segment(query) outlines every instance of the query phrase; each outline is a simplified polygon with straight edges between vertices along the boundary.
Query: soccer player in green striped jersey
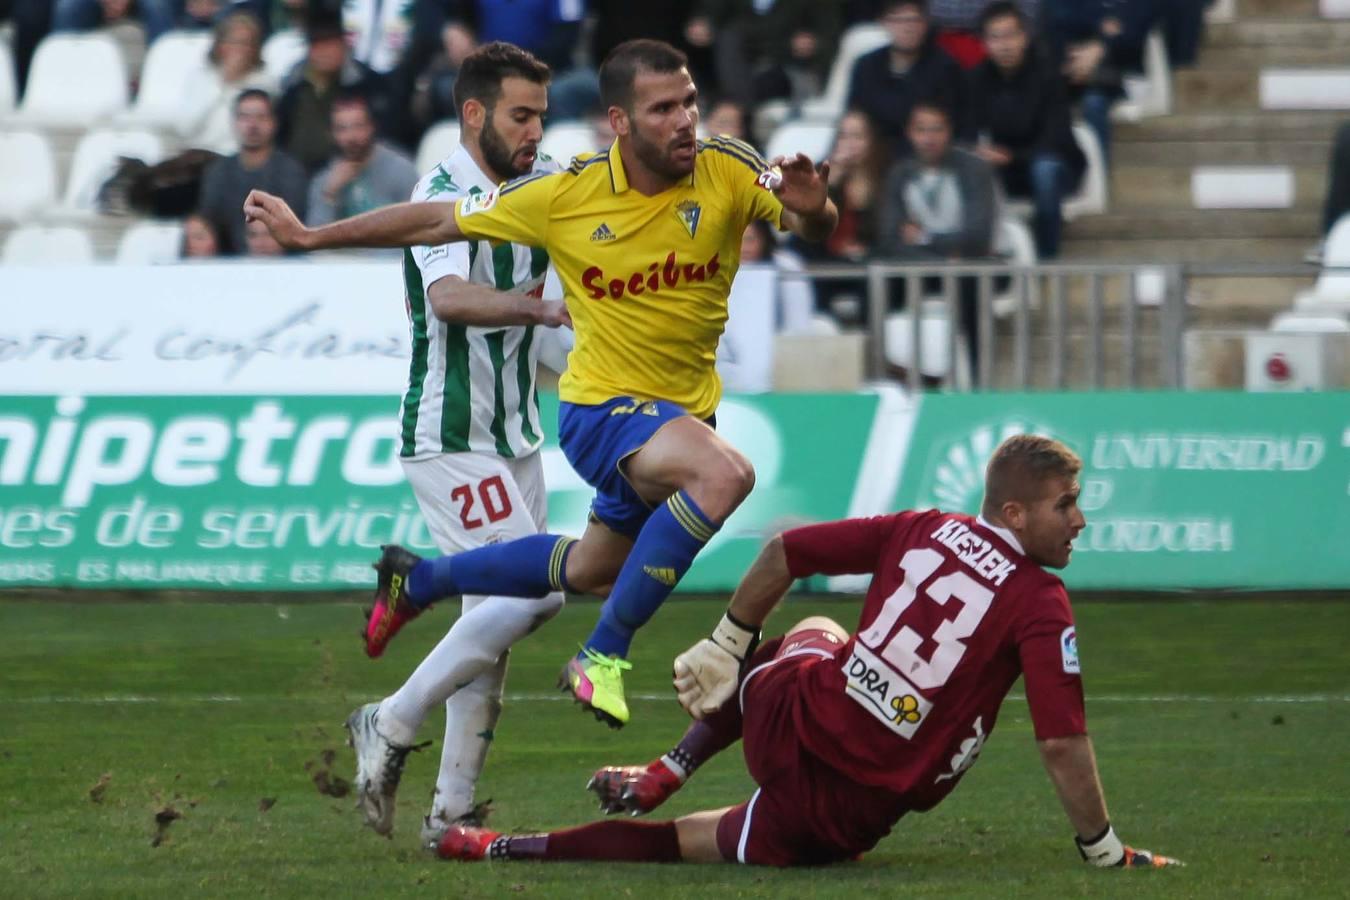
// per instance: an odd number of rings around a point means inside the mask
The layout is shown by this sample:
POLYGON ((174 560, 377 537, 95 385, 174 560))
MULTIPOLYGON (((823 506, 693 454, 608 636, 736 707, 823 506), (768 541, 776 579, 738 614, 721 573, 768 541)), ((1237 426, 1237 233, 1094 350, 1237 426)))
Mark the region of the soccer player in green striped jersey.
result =
MULTIPOLYGON (((403 269, 412 348, 409 382, 402 406, 400 455, 418 504, 443 554, 540 533, 545 527, 546 497, 539 454, 542 434, 535 380, 541 345, 557 341, 557 326, 570 324, 562 301, 542 299, 550 262, 544 250, 484 240, 406 248, 403 269)), ((447 716, 441 766, 430 815, 424 820, 423 839, 432 844, 451 822, 480 822, 473 793, 498 719, 509 646, 562 608, 561 592, 538 598, 464 595, 462 616, 398 691, 353 713, 348 724, 357 758, 357 788, 366 822, 383 835, 392 830, 395 794, 404 760, 426 715, 444 702, 447 716)), ((538 151, 550 70, 517 46, 498 43, 483 46, 464 61, 454 90, 461 115, 461 146, 422 178, 414 190, 412 201, 455 200, 494 190, 499 183, 530 172, 557 172, 560 167, 538 151)), ((398 626, 398 603, 377 601, 366 631, 367 654, 377 657, 398 626)), ((377 566, 382 591, 396 590, 406 551, 389 546, 377 566)))

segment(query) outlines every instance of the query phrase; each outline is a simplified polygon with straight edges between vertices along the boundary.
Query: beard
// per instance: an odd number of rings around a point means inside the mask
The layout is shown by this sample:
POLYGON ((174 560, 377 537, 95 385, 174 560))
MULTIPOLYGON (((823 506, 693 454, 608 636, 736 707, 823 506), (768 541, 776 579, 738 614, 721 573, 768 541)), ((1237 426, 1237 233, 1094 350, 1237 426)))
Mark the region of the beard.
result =
POLYGON ((515 161, 518 154, 512 151, 495 127, 491 115, 486 118, 480 137, 480 149, 487 164, 494 173, 508 180, 530 173, 532 165, 521 166, 515 161))
POLYGON ((630 135, 633 148, 638 160, 651 171, 663 177, 674 181, 688 176, 693 169, 693 164, 686 166, 677 162, 672 158, 669 150, 664 150, 655 143, 647 140, 635 126, 630 135))

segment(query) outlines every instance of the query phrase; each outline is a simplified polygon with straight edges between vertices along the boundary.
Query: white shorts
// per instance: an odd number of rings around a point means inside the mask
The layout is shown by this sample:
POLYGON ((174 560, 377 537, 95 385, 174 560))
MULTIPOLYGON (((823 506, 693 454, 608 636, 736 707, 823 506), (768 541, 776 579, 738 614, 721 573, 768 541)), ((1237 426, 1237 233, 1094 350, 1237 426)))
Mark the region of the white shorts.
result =
POLYGON ((541 459, 537 452, 514 460, 488 453, 464 452, 438 455, 416 460, 401 460, 404 470, 432 536, 442 553, 453 553, 540 533, 545 530, 547 503, 541 459))

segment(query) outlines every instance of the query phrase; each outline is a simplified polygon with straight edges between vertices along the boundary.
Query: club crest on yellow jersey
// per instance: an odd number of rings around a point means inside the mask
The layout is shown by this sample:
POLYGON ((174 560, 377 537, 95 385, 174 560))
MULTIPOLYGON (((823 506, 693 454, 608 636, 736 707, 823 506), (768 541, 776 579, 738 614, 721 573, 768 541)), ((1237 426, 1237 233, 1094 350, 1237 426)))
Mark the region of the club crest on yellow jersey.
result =
POLYGON ((688 232, 691 238, 695 238, 701 217, 701 206, 695 200, 685 200, 676 205, 674 209, 677 216, 688 232))

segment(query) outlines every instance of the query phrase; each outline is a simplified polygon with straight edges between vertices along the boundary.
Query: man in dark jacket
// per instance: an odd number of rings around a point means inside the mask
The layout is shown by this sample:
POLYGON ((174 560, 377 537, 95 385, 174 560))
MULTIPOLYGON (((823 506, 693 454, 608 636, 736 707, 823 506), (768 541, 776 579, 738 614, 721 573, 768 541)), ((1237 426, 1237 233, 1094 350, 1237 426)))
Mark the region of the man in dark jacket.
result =
POLYGON ((1069 103, 1065 81, 1050 61, 1033 47, 1024 17, 1012 2, 994 2, 983 13, 981 29, 990 57, 971 73, 972 123, 978 136, 976 153, 996 168, 1010 197, 1030 197, 1034 207, 1033 226, 1039 258, 1050 259, 1058 255, 1062 218, 1062 198, 1078 189, 1087 162, 1072 133, 1069 103))
POLYGON ((760 0, 699 0, 694 5, 696 13, 685 28, 686 39, 697 47, 712 46, 720 95, 732 96, 749 109, 768 99, 784 97, 798 98, 819 92, 836 51, 839 34, 839 0, 776 0, 768 5, 760 0))
POLYGON ((913 153, 905 133, 913 105, 920 99, 936 99, 952 111, 957 135, 962 138, 970 137, 966 126, 968 106, 963 72, 957 62, 937 46, 929 23, 926 0, 887 0, 879 20, 892 36, 890 45, 861 56, 854 65, 846 106, 865 111, 876 124, 880 135, 893 143, 895 157, 904 157, 913 153))

